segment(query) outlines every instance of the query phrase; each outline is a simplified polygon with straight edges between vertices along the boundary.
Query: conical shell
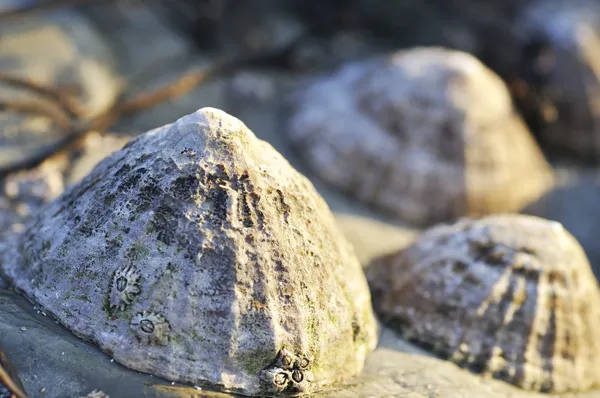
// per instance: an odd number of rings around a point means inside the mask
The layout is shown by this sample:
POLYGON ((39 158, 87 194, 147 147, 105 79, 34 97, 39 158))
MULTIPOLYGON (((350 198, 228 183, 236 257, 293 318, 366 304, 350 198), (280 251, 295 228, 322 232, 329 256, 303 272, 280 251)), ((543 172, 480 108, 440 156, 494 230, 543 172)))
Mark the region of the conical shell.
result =
POLYGON ((376 345, 376 326, 365 276, 351 246, 344 240, 329 209, 307 179, 295 171, 268 143, 258 140, 240 120, 213 108, 206 108, 133 139, 124 148, 105 159, 81 181, 43 209, 1 256, 2 273, 26 296, 78 336, 93 342, 123 365, 171 380, 251 395, 300 394, 314 391, 325 385, 349 379, 361 371, 366 355, 376 345))
POLYGON ((411 340, 424 346, 462 366, 503 380, 529 390, 558 392, 584 390, 600 385, 600 293, 586 256, 577 241, 558 223, 531 216, 515 215, 496 215, 476 220, 462 220, 453 225, 443 225, 427 230, 418 241, 400 252, 375 261, 367 273, 372 290, 374 305, 382 319, 411 340))
POLYGON ((551 152, 558 155, 569 156, 580 161, 600 163, 600 118, 598 109, 600 98, 600 3, 589 0, 575 0, 567 2, 554 0, 534 1, 526 8, 516 22, 515 31, 515 42, 520 43, 525 50, 514 74, 526 82, 528 87, 520 101, 525 113, 534 125, 534 130, 539 136, 540 142, 551 152))
POLYGON ((374 60, 347 65, 330 76, 317 81, 301 92, 294 100, 287 128, 287 135, 299 154, 318 176, 364 201, 391 212, 403 219, 416 224, 427 225, 464 216, 516 211, 545 192, 552 183, 551 171, 536 143, 513 108, 507 88, 499 78, 471 55, 441 48, 417 48, 374 60))

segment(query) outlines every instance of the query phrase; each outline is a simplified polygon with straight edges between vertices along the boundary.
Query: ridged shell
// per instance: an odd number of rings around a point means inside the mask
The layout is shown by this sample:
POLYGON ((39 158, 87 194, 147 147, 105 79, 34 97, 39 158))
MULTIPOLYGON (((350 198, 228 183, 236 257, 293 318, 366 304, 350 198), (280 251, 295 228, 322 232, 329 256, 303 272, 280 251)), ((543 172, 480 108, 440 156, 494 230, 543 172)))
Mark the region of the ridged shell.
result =
POLYGON ((1 270, 21 292, 81 338, 90 340, 125 366, 171 380, 252 395, 286 394, 296 395, 351 378, 362 370, 366 356, 376 345, 377 331, 366 278, 350 244, 343 238, 328 207, 307 179, 295 171, 269 144, 259 140, 241 121, 217 109, 205 108, 138 137, 97 165, 86 177, 40 211, 0 255, 1 270), (267 377, 283 350, 288 350, 295 364, 281 371, 290 378, 267 377), (309 357, 310 369, 301 366, 309 357))
POLYGON ((464 367, 504 380, 528 390, 555 392, 585 390, 600 384, 600 293, 586 256, 577 241, 558 223, 531 216, 502 214, 475 220, 462 220, 452 225, 441 225, 428 230, 414 244, 399 252, 376 260, 367 271, 376 310, 384 322, 388 323, 405 337, 464 367))
POLYGON ((522 44, 522 58, 517 70, 513 73, 527 83, 527 90, 518 100, 543 145, 552 153, 569 156, 580 161, 600 162, 600 117, 598 113, 598 103, 600 99, 600 5, 596 1, 584 0, 560 1, 552 0, 534 1, 524 10, 515 27, 516 42, 522 44))
POLYGON ((421 225, 456 219, 462 216, 516 211, 537 198, 552 185, 551 171, 536 143, 513 108, 507 88, 499 78, 471 55, 441 48, 418 48, 399 52, 383 58, 348 65, 299 92, 293 102, 287 127, 287 136, 299 154, 318 176, 358 198, 395 214, 404 220, 421 225))

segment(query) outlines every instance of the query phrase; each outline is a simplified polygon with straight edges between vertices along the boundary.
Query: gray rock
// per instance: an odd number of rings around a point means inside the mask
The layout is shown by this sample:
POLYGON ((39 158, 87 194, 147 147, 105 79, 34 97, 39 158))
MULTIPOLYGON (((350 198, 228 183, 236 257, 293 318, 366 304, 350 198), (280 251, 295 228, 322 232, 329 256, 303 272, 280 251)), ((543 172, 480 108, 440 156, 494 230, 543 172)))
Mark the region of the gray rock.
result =
POLYGON ((443 221, 454 220, 465 215, 480 215, 501 212, 516 212, 551 188, 553 181, 552 171, 527 128, 513 107, 507 88, 498 76, 469 54, 437 47, 433 48, 417 48, 366 61, 349 64, 301 89, 291 100, 286 136, 298 154, 317 176, 347 193, 415 225, 429 225, 443 221))
POLYGON ((349 379, 359 373, 377 338, 368 288, 359 263, 350 244, 342 237, 328 208, 307 179, 295 171, 271 146, 255 138, 243 123, 219 110, 206 108, 131 140, 123 149, 102 161, 90 174, 40 211, 3 251, 2 270, 12 284, 79 337, 93 342, 117 361, 129 367, 174 381, 213 386, 223 390, 254 394, 310 392, 349 379))
POLYGON ((524 112, 535 127, 541 143, 552 154, 573 159, 577 161, 600 162, 600 131, 597 106, 600 96, 600 66, 598 62, 598 54, 600 50, 600 4, 592 0, 574 0, 567 3, 557 0, 537 0, 523 10, 513 27, 515 38, 514 43, 522 47, 513 49, 514 56, 520 57, 518 62, 512 67, 512 75, 521 79, 527 84, 520 94, 519 99, 524 112))
MULTIPOLYGON (((120 84, 114 73, 115 61, 112 53, 96 32, 85 19, 73 12, 62 11, 50 14, 28 16, 12 21, 3 22, 0 28, 0 70, 5 73, 32 80, 38 83, 58 87, 78 98, 84 108, 80 110, 82 118, 89 118, 107 109, 116 97, 120 84)), ((65 131, 48 117, 41 115, 25 115, 14 113, 0 112, 0 168, 35 154, 41 146, 49 145, 64 136, 65 131)), ((31 100, 40 101, 40 96, 23 89, 11 87, 0 82, 1 99, 15 101, 31 100)), ((47 107, 57 107, 44 99, 47 107)))

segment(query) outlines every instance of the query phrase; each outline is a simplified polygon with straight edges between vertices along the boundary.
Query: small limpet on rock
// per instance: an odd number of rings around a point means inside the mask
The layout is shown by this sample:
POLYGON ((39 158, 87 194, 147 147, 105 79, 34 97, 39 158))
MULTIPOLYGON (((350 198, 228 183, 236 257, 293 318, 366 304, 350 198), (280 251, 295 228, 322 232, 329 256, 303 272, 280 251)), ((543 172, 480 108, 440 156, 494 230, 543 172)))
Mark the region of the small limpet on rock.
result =
POLYGON ((146 311, 136 314, 131 321, 131 327, 141 343, 152 345, 159 345, 164 346, 168 344, 169 340, 169 335, 170 325, 163 315, 151 312, 146 311))
POLYGON ((515 212, 537 199, 553 185, 553 173, 525 124, 515 110, 507 88, 501 79, 473 56, 464 52, 437 47, 420 47, 369 60, 349 64, 301 89, 291 98, 285 131, 289 142, 317 176, 351 195, 416 225, 429 225, 444 221, 453 221, 465 215, 475 216, 501 212, 515 212))
POLYGON ((204 108, 175 122, 133 138, 125 147, 104 159, 84 178, 30 218, 21 233, 13 237, 0 252, 1 274, 20 292, 79 337, 93 342, 124 366, 172 381, 247 395, 284 394, 289 396, 313 392, 352 379, 362 371, 367 354, 376 347, 378 332, 365 275, 350 243, 346 241, 325 201, 306 178, 292 168, 283 156, 253 134, 241 121, 215 108, 204 108))
POLYGON ((134 297, 140 293, 140 287, 139 282, 141 275, 133 265, 128 265, 115 271, 110 289, 110 307, 122 310, 133 302, 134 297))
POLYGON ((474 372, 494 377, 528 390, 558 393, 570 391, 584 391, 600 385, 600 290, 585 254, 578 242, 559 223, 532 216, 500 214, 477 219, 464 219, 452 225, 442 225, 429 229, 414 243, 401 251, 375 260, 367 270, 375 308, 381 319, 408 339, 474 372))

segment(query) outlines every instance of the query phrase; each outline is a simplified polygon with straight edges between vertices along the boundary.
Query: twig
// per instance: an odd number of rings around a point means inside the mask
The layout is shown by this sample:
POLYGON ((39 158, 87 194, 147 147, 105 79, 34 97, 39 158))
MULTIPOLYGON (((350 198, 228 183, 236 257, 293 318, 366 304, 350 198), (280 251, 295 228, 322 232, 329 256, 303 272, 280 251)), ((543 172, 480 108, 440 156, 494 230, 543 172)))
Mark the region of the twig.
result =
MULTIPOLYGON (((35 155, 0 168, 0 178, 10 173, 24 169, 34 168, 48 158, 59 152, 87 133, 93 131, 103 132, 121 118, 153 107, 165 102, 185 95, 211 78, 229 73, 241 67, 271 65, 275 64, 280 66, 289 67, 289 56, 297 44, 301 43, 302 37, 288 45, 277 49, 247 56, 233 58, 215 63, 208 67, 194 70, 178 78, 172 82, 158 89, 137 95, 131 99, 126 99, 122 94, 112 107, 90 121, 78 121, 70 123, 66 130, 68 134, 56 142, 40 149, 35 155)), ((31 108, 22 108, 28 112, 31 108)))
POLYGON ((4 368, 10 366, 6 357, 2 351, 0 351, 0 383, 4 385, 13 395, 10 397, 21 398, 28 398, 26 393, 24 391, 20 381, 16 378, 16 374, 12 377, 10 373, 14 373, 16 372, 4 368))
POLYGON ((69 91, 64 88, 57 88, 41 84, 30 79, 14 76, 0 71, 0 82, 16 87, 26 89, 34 92, 42 96, 59 103, 72 116, 80 116, 84 113, 83 106, 74 97, 69 91))
POLYGON ((20 100, 4 100, 0 99, 0 111, 4 111, 22 113, 40 114, 51 118, 61 129, 68 129, 71 123, 70 118, 67 114, 64 113, 62 109, 54 104, 35 100, 28 101, 20 100))

